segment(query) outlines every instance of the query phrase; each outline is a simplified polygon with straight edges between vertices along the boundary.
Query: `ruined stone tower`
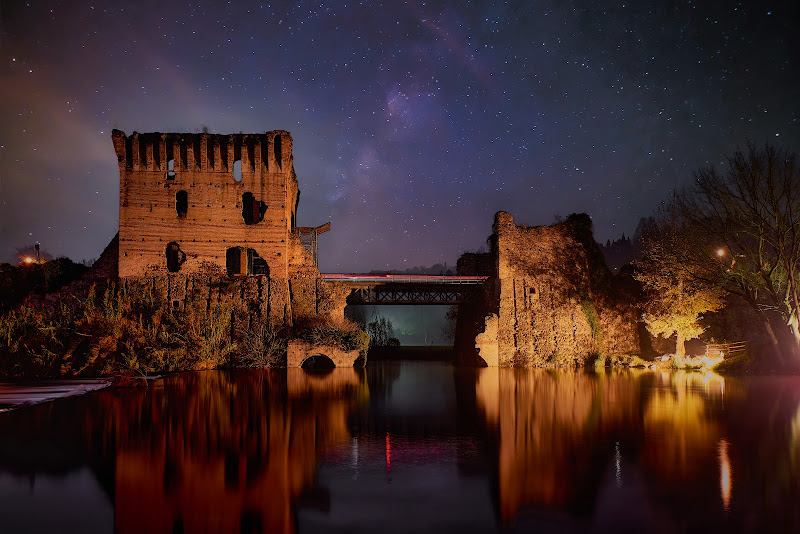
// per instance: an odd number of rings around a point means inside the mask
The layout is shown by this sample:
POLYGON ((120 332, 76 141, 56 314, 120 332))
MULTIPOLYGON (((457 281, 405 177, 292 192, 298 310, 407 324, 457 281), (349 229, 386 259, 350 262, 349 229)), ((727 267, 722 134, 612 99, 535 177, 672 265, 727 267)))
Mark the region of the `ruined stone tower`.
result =
POLYGON ((290 235, 294 227, 298 195, 298 185, 293 166, 291 135, 285 131, 273 131, 262 134, 235 134, 231 135, 163 133, 133 134, 129 136, 115 129, 112 136, 120 170, 119 277, 148 276, 171 272, 191 273, 200 271, 204 264, 215 265, 231 274, 265 274, 272 278, 287 279, 291 242, 290 235))

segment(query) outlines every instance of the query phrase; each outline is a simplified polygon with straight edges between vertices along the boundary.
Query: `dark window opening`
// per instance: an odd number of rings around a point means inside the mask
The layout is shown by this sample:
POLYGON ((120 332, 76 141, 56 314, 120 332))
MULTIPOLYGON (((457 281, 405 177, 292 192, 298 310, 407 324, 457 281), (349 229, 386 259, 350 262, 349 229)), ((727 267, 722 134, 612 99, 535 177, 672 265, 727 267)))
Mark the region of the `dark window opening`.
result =
POLYGON ((268 267, 266 261, 262 258, 252 249, 248 249, 248 269, 249 273, 256 275, 266 275, 268 272, 268 267))
POLYGON ((273 148, 275 161, 278 167, 281 168, 282 159, 282 155, 281 136, 279 135, 275 135, 273 143, 273 148))
POLYGON ((187 214, 188 210, 188 194, 185 190, 181 190, 176 193, 176 211, 179 218, 185 218, 187 214))
POLYGON ((269 270, 266 260, 260 257, 254 249, 242 247, 232 247, 226 250, 226 267, 227 271, 230 276, 239 275, 269 275, 269 270))
POLYGON ((183 262, 185 262, 186 256, 180 249, 180 245, 176 242, 172 242, 167 245, 165 253, 167 262, 167 268, 169 272, 178 272, 183 262))
POLYGON ((242 163, 240 159, 234 160, 233 171, 234 178, 236 182, 241 182, 242 178, 243 178, 242 173, 242 163))
POLYGON ((262 201, 257 201, 251 192, 245 192, 242 196, 242 215, 246 224, 249 225, 255 224, 262 221, 267 208, 266 204, 262 201))
POLYGON ((233 247, 226 250, 226 268, 229 275, 243 274, 241 268, 241 253, 242 249, 239 247, 233 247))
POLYGON ((176 175, 174 169, 174 159, 170 159, 167 164, 167 179, 170 180, 174 180, 176 175))

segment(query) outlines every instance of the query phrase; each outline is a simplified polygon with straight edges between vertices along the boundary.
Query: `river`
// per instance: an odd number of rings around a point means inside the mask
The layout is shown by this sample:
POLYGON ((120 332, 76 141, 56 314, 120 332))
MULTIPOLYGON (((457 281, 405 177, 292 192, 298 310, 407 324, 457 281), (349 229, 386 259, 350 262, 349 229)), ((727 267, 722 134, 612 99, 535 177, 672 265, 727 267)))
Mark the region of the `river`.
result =
POLYGON ((294 369, 267 371, 215 371, 175 374, 153 382, 147 389, 109 389, 0 413, 0 532, 165 532, 696 532, 798 532, 800 521, 800 377, 722 378, 714 374, 628 370, 461 369, 442 362, 373 362, 365 369, 336 369, 323 374, 294 369))

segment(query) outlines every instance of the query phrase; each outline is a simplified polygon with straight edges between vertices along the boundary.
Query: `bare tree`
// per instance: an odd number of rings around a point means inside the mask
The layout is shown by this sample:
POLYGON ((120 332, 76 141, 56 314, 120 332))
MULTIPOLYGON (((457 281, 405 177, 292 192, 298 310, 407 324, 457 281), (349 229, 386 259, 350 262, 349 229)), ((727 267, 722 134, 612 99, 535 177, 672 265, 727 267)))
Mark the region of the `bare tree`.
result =
POLYGON ((710 165, 700 168, 695 174, 694 187, 675 198, 673 205, 678 210, 685 230, 693 243, 680 265, 694 279, 718 284, 728 292, 742 297, 759 313, 778 355, 782 352, 779 342, 780 330, 790 329, 793 343, 787 352, 800 356, 800 296, 797 291, 800 262, 800 175, 795 154, 766 145, 761 149, 750 143, 745 150, 738 149, 729 157, 724 172, 710 165), (773 311, 783 319, 783 324, 776 323, 773 311))

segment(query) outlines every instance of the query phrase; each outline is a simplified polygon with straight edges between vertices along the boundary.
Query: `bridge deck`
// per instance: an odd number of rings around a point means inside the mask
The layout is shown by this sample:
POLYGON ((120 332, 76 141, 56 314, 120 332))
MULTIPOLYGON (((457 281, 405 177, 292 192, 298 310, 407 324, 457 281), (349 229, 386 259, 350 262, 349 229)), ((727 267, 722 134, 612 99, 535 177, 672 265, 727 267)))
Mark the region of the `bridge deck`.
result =
POLYGON ((347 304, 368 304, 449 305, 462 303, 482 284, 490 277, 486 276, 382 275, 322 274, 323 278, 328 281, 336 281, 352 288, 352 292, 347 298, 347 304))
POLYGON ((478 285, 483 283, 490 277, 486 276, 431 275, 402 275, 388 274, 384 275, 342 274, 322 274, 323 279, 330 281, 337 281, 362 286, 366 285, 385 284, 423 284, 427 285, 452 284, 457 284, 478 285))

